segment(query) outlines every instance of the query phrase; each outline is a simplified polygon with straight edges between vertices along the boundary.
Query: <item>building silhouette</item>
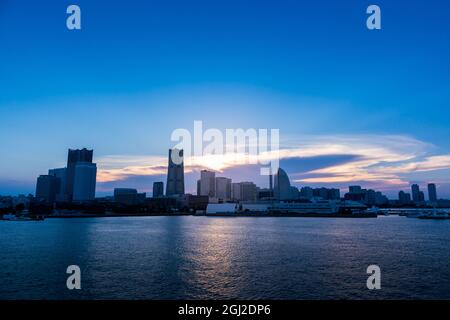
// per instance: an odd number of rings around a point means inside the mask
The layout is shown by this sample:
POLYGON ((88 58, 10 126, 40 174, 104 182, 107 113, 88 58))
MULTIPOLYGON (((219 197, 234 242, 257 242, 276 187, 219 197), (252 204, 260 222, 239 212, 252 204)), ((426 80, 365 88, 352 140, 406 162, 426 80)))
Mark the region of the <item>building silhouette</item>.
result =
MULTIPOLYGON (((89 150, 85 148, 81 149, 68 149, 67 168, 66 177, 67 187, 66 185, 67 200, 70 201, 74 200, 74 187, 75 181, 76 167, 78 163, 92 163, 93 157, 93 150, 89 150)), ((78 170, 78 172, 85 172, 89 170, 88 168, 87 170, 85 164, 84 167, 78 170)), ((81 189, 76 192, 80 193, 77 195, 80 196, 81 189)), ((78 184, 79 182, 79 188, 81 182, 79 178, 78 184)), ((95 191, 95 185, 94 187, 94 193, 95 191)))
POLYGON ((281 201, 297 199, 299 196, 299 192, 297 188, 292 186, 291 186, 289 178, 287 174, 283 169, 279 168, 274 178, 274 198, 281 201))
POLYGON ((175 149, 170 149, 169 152, 168 167, 168 171, 166 189, 166 196, 183 195, 184 193, 184 167, 183 150, 175 149))
POLYGON ((418 185, 417 184, 413 184, 411 187, 412 196, 412 200, 415 202, 419 202, 420 200, 420 189, 418 185))
POLYGON ((411 201, 411 195, 408 193, 403 192, 405 191, 400 191, 398 195, 398 199, 400 204, 409 204, 411 201))
POLYGON ((97 169, 96 164, 88 162, 77 162, 74 168, 74 177, 73 186, 72 201, 82 202, 94 200, 95 198, 96 177, 97 169))
POLYGON ((153 196, 154 198, 163 197, 164 195, 164 183, 162 182, 154 182, 153 185, 153 196))
POLYGON ((216 177, 215 182, 215 188, 216 198, 220 199, 224 201, 227 201, 231 200, 231 190, 232 180, 228 178, 224 177, 216 177))
POLYGON ((215 186, 216 188, 215 172, 210 171, 206 170, 202 170, 200 174, 200 179, 198 183, 197 194, 203 196, 207 196, 211 198, 215 197, 216 193, 215 186))
POLYGON ((431 202, 435 202, 437 201, 437 197, 436 186, 434 183, 430 183, 429 185, 428 183, 428 191, 429 201, 431 202))
POLYGON ((52 204, 55 200, 57 192, 59 188, 59 183, 60 183, 59 179, 52 175, 40 175, 37 179, 36 187, 36 191, 35 195, 38 200, 44 201, 52 204))
POLYGON ((56 177, 59 181, 58 182, 58 187, 56 193, 55 201, 60 202, 66 202, 67 200, 67 169, 65 168, 56 168, 54 169, 49 169, 48 174, 49 175, 56 177))
POLYGON ((146 197, 146 193, 138 193, 136 189, 128 188, 115 188, 114 191, 114 201, 121 204, 130 206, 142 204, 145 202, 146 197))

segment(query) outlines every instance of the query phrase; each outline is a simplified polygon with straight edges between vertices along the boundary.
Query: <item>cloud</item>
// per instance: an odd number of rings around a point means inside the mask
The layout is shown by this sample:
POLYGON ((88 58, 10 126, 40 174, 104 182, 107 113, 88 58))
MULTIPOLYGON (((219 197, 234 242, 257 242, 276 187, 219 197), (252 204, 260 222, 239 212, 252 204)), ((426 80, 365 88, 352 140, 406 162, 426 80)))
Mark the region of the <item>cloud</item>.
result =
MULTIPOLYGON (((209 154, 201 157, 195 156, 185 159, 185 170, 187 182, 191 189, 195 189, 194 182, 199 176, 198 172, 203 169, 210 169, 224 175, 229 175, 234 180, 245 177, 241 180, 267 181, 266 177, 258 177, 258 163, 262 162, 266 163, 279 157, 281 166, 286 169, 293 182, 299 184, 323 184, 346 185, 353 183, 364 183, 377 186, 381 188, 397 188, 409 185, 408 174, 420 171, 430 171, 450 168, 450 155, 430 155, 435 146, 408 136, 394 135, 385 135, 327 136, 304 137, 290 137, 280 142, 281 149, 277 152, 266 151, 258 156, 250 156, 239 153, 221 155, 209 154), (252 180, 250 173, 255 176, 252 180)), ((153 181, 152 177, 162 180, 167 173, 167 156, 145 156, 115 155, 98 158, 99 171, 98 180, 104 187, 115 181, 143 182, 139 177, 147 177, 145 181, 153 181)))

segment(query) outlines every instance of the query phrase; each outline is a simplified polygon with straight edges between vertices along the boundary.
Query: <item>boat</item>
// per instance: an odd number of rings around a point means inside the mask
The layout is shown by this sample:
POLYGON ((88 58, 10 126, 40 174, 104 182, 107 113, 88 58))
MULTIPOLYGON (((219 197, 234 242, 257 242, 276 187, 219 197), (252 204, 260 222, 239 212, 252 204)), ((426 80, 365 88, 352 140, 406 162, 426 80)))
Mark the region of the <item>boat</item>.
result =
POLYGON ((367 209, 367 207, 358 202, 351 201, 329 200, 319 200, 313 199, 312 201, 306 202, 278 203, 273 205, 268 211, 275 216, 287 216, 310 217, 321 217, 363 218, 375 218, 378 214, 378 208, 367 209))

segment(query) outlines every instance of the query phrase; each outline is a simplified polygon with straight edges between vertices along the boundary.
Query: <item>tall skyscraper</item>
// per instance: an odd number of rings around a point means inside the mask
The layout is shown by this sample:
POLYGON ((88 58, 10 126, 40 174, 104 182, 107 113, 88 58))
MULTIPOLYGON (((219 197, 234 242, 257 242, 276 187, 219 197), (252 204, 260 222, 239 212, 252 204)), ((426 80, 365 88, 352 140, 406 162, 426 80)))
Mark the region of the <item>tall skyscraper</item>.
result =
POLYGON ((74 194, 75 172, 75 168, 77 164, 81 162, 86 163, 92 163, 93 157, 93 150, 88 150, 85 148, 81 149, 69 149, 68 152, 66 179, 67 184, 66 188, 67 196, 67 200, 70 201, 74 200, 73 198, 74 194))
POLYGON ((66 202, 67 200, 67 190, 66 192, 67 186, 67 169, 65 168, 58 168, 54 169, 50 169, 47 174, 53 176, 59 179, 58 184, 55 201, 59 202, 66 202))
POLYGON ((286 173, 283 169, 279 168, 277 173, 274 178, 274 195, 275 199, 280 200, 288 200, 292 199, 292 191, 288 175, 286 173))
POLYGON ((215 188, 216 198, 221 199, 225 201, 227 201, 231 200, 231 188, 232 180, 228 178, 224 177, 217 177, 215 180, 215 188))
POLYGON ((155 198, 159 197, 163 197, 164 195, 164 183, 162 182, 154 182, 153 185, 153 197, 155 198))
POLYGON ((184 167, 183 150, 175 149, 170 149, 169 152, 168 167, 168 171, 166 189, 166 196, 180 195, 184 195, 184 167))
POLYGON ((417 184, 413 184, 411 187, 412 194, 412 198, 414 202, 419 202, 420 200, 420 189, 418 185, 417 184))
POLYGON ((50 175, 40 175, 37 179, 36 187, 36 191, 35 195, 37 199, 45 201, 49 203, 51 203, 55 202, 57 192, 59 185, 59 179, 54 176, 50 175))
POLYGON ((436 186, 434 183, 430 183, 429 185, 428 183, 428 189, 429 201, 431 202, 435 202, 437 201, 437 197, 436 186))
POLYGON ((97 169, 96 164, 87 162, 77 162, 74 168, 74 174, 73 189, 72 200, 81 202, 95 200, 96 176, 97 169))
POLYGON ((216 193, 215 192, 215 172, 210 171, 206 170, 202 170, 201 172, 200 183, 200 195, 205 196, 207 196, 211 198, 215 197, 216 193))

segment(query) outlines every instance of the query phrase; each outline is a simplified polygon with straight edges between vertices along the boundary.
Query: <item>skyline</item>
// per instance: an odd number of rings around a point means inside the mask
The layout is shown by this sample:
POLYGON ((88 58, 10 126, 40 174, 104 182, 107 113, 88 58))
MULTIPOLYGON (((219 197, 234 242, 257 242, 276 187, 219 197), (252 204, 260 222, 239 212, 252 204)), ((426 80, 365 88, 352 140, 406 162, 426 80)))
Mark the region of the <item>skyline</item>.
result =
MULTIPOLYGON (((196 192, 191 191, 185 192, 184 169, 185 158, 183 149, 169 149, 166 170, 166 191, 164 195, 164 181, 153 181, 153 188, 142 193, 145 197, 146 192, 153 193, 153 197, 177 197, 187 195, 208 195, 213 198, 220 198, 224 201, 233 194, 231 190, 226 191, 226 183, 230 188, 237 184, 253 184, 256 198, 257 191, 273 191, 278 185, 283 184, 283 197, 287 200, 299 199, 303 197, 313 197, 313 190, 318 192, 323 197, 321 190, 326 189, 326 199, 343 199, 338 195, 344 191, 343 188, 319 188, 306 185, 299 187, 291 184, 289 177, 283 169, 279 166, 275 175, 265 176, 269 186, 263 186, 255 184, 253 179, 244 180, 241 175, 237 182, 231 178, 220 175, 216 176, 216 173, 224 173, 204 167, 199 171, 194 169, 191 173, 200 173, 200 179, 196 179, 196 192), (215 186, 219 181, 221 186, 220 193, 221 197, 217 196, 215 187, 207 186, 211 174, 215 186), (155 184, 159 189, 155 195, 155 184), (176 155, 172 157, 174 151, 176 155), (229 196, 225 195, 229 191, 229 196), (180 154, 181 158, 177 158, 180 154)), ((51 202, 65 202, 70 203, 72 199, 79 202, 96 200, 97 169, 96 163, 93 163, 93 150, 84 149, 68 149, 68 155, 67 166, 62 168, 49 168, 48 173, 37 176, 35 198, 45 198, 51 202)), ((417 183, 410 185, 411 193, 400 190, 397 195, 399 203, 408 203, 412 201, 416 203, 426 202, 435 202, 448 199, 437 197, 436 183, 427 182, 428 199, 417 183)), ((369 201, 368 192, 373 201, 383 201, 387 203, 388 199, 380 190, 367 189, 359 185, 348 185, 348 191, 344 196, 345 200, 369 201), (378 200, 374 199, 377 195, 378 200)), ((117 190, 133 190, 136 194, 137 188, 112 186, 115 198, 117 190)), ((277 198, 281 198, 279 189, 277 198)))
MULTIPOLYGON (((33 193, 36 177, 48 168, 64 166, 65 149, 86 147, 95 149, 98 168, 98 194, 111 194, 113 187, 131 187, 150 192, 154 181, 165 181, 166 150, 171 147, 170 133, 177 128, 192 128, 193 121, 202 119, 208 128, 279 128, 283 155, 280 166, 286 169, 294 184, 343 188, 353 184, 381 190, 394 199, 399 190, 409 190, 410 184, 436 183, 441 198, 450 198, 450 89, 450 44, 449 37, 450 23, 445 14, 450 8, 450 3, 415 1, 407 5, 378 1, 383 13, 383 29, 379 32, 368 31, 364 26, 366 2, 353 1, 337 4, 327 0, 306 4, 284 1, 282 5, 249 1, 193 1, 188 5, 177 1, 150 4, 132 0, 126 8, 116 4, 103 4, 78 1, 83 13, 83 29, 72 34, 65 29, 65 4, 56 5, 49 1, 27 4, 8 1, 0 5, 0 59, 1 68, 0 79, 0 143, 5 151, 0 159, 0 194, 33 193)), ((215 160, 209 165, 231 177, 256 177, 256 168, 215 160)), ((186 192, 194 192, 197 172, 205 166, 200 160, 186 167, 186 192)), ((266 177, 260 177, 259 186, 267 186, 266 177)))

